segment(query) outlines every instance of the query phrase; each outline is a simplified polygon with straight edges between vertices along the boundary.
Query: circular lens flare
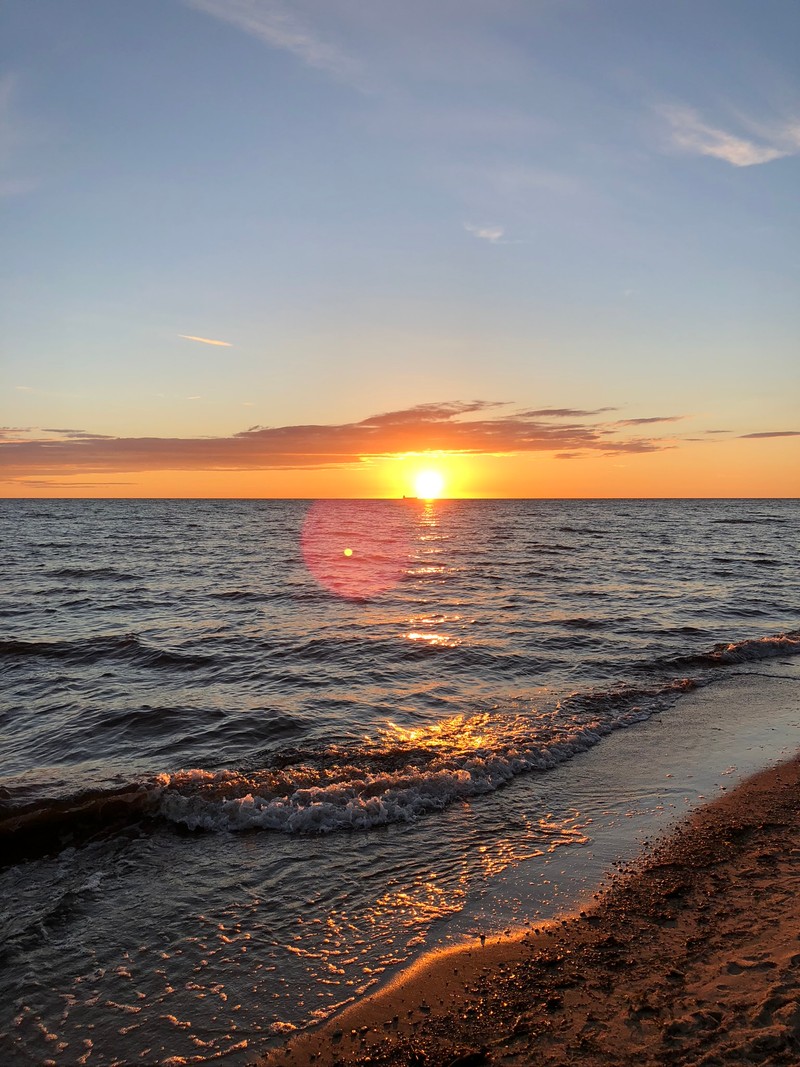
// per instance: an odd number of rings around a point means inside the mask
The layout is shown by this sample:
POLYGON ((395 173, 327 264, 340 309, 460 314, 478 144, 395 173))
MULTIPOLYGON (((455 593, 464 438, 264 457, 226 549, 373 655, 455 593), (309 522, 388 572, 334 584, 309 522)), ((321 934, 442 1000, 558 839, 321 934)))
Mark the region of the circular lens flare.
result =
POLYGON ((415 491, 418 498, 426 500, 436 499, 441 496, 444 486, 444 480, 442 476, 438 471, 432 470, 426 470, 419 473, 415 480, 415 491))
POLYGON ((407 511, 400 506, 394 507, 381 503, 342 501, 318 501, 309 508, 301 533, 301 543, 304 562, 316 581, 337 596, 355 600, 368 599, 394 588, 407 572, 410 550, 411 528, 407 511))

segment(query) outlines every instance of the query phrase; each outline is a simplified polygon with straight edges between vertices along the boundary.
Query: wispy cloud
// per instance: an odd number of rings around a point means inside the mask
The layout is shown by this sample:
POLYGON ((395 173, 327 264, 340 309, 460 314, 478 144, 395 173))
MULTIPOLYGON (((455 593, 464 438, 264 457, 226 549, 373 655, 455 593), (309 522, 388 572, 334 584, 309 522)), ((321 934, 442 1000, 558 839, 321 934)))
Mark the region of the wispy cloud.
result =
POLYGON ((594 416, 616 410, 618 410, 614 407, 603 407, 594 409, 554 408, 549 408, 529 410, 519 413, 527 418, 537 418, 541 417, 554 418, 564 418, 587 417, 594 416))
POLYGON ((179 334, 178 336, 183 339, 215 346, 233 347, 232 343, 220 340, 207 338, 191 335, 185 335, 179 334))
POLYGON ((43 428, 41 432, 59 436, 64 439, 77 440, 108 440, 112 439, 109 435, 90 433, 85 431, 66 428, 43 428))
POLYGON ((535 412, 499 412, 508 405, 483 400, 430 403, 376 414, 358 422, 328 425, 255 426, 226 438, 105 438, 74 430, 58 431, 62 438, 44 437, 0 441, 0 464, 8 477, 102 474, 151 470, 241 470, 341 466, 399 453, 454 452, 469 454, 513 454, 539 452, 576 455, 656 452, 675 445, 671 440, 627 435, 615 424, 596 420, 604 409, 550 408, 535 412))
POLYGON ((756 134, 756 140, 729 132, 706 122, 694 108, 674 105, 668 105, 658 109, 668 124, 671 144, 682 151, 717 158, 739 168, 768 163, 800 152, 800 121, 795 119, 767 125, 748 120, 741 123, 756 134))
POLYGON ((682 415, 636 418, 619 420, 614 424, 618 427, 640 426, 661 423, 671 423, 685 419, 688 416, 682 415))
POLYGON ((800 431, 790 430, 785 431, 772 431, 756 432, 739 435, 741 439, 757 439, 774 438, 793 437, 800 436, 800 431))
POLYGON ((478 226, 468 223, 464 223, 464 227, 468 232, 481 239, 493 244, 501 243, 505 233, 504 227, 500 226, 478 226))
POLYGON ((185 5, 227 22, 271 47, 284 50, 294 55, 307 65, 329 73, 341 80, 353 83, 358 82, 361 73, 357 63, 338 46, 324 39, 303 21, 297 13, 277 0, 184 0, 185 5))
POLYGON ((31 387, 19 385, 14 387, 16 391, 27 392, 32 392, 36 391, 31 387))

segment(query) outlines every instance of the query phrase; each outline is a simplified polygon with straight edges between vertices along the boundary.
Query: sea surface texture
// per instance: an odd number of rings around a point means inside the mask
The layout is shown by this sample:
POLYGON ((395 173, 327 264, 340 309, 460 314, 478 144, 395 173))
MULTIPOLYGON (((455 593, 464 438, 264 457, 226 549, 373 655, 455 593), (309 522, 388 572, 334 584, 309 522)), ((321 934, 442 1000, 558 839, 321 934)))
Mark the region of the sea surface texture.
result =
POLYGON ((18 1064, 246 1063, 276 1035, 326 1015, 408 959, 500 869, 587 840, 580 820, 523 804, 521 785, 599 744, 611 733, 663 712, 657 744, 668 746, 680 719, 670 712, 683 694, 745 664, 800 652, 800 504, 796 501, 43 501, 0 501, 0 668, 2 679, 0 719, 0 1063, 18 1064))

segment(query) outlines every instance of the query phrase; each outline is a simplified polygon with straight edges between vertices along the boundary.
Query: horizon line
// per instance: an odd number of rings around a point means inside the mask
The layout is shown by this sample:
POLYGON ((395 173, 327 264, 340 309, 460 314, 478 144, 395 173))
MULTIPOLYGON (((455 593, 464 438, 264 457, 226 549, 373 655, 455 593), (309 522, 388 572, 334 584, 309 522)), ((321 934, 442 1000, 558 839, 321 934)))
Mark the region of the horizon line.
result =
POLYGON ((167 496, 38 496, 0 495, 0 500, 20 500, 55 501, 65 500, 86 501, 110 500, 153 501, 278 501, 314 502, 319 501, 424 503, 428 504, 465 502, 560 501, 729 501, 780 500, 800 501, 800 495, 734 496, 730 495, 712 496, 701 495, 693 496, 506 496, 471 496, 430 498, 407 496, 340 496, 167 496))

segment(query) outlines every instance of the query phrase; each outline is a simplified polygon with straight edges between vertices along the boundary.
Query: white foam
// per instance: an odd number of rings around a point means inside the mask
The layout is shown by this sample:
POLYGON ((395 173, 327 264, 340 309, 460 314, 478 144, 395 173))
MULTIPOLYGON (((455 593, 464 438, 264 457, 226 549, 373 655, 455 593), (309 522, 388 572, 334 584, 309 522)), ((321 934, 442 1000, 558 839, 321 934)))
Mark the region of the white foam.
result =
POLYGON ((648 711, 638 705, 615 717, 566 721, 491 714, 454 718, 420 730, 394 732, 357 754, 347 750, 332 750, 330 761, 322 768, 303 764, 294 768, 294 775, 304 786, 291 790, 291 769, 281 772, 289 789, 276 796, 274 774, 268 771, 240 774, 234 771, 183 770, 175 774, 159 776, 159 809, 163 816, 194 830, 241 832, 255 829, 308 834, 361 829, 397 822, 411 822, 426 813, 442 809, 454 801, 493 792, 521 773, 548 770, 595 745, 611 731, 643 720, 664 705, 655 701, 648 711), (394 766, 391 770, 366 770, 390 752, 394 766), (363 770, 353 765, 360 754, 363 770), (319 784, 305 784, 315 776, 319 784))

